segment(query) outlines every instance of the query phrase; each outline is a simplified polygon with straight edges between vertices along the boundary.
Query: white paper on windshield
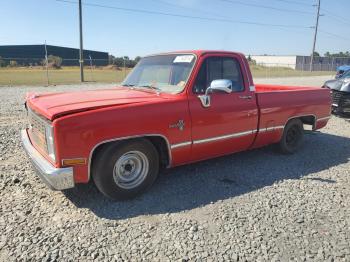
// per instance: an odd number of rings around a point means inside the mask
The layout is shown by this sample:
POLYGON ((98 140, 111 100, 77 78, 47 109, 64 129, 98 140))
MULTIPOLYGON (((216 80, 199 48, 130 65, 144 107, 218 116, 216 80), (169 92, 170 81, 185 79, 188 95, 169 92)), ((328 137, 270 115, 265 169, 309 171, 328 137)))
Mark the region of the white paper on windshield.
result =
POLYGON ((176 57, 173 62, 174 63, 191 63, 193 59, 193 55, 179 55, 181 56, 176 56, 176 57))

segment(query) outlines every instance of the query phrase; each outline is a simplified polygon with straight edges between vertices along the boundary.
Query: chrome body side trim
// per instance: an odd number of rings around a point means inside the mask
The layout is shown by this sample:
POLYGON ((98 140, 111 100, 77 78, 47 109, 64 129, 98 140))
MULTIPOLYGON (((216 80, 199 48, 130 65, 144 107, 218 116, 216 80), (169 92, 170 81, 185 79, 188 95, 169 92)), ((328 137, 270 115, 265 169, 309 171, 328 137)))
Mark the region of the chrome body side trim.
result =
POLYGON ((192 141, 187 141, 185 142, 179 143, 171 145, 171 149, 175 149, 176 148, 188 146, 192 144, 192 141))
POLYGON ((21 138, 23 147, 29 158, 32 164, 36 170, 38 175, 45 183, 50 189, 55 190, 62 190, 75 187, 74 181, 73 170, 73 167, 61 168, 56 168, 39 153, 32 145, 28 136, 27 130, 21 130, 21 138))
POLYGON ((248 131, 241 132, 237 133, 234 133, 226 135, 214 137, 199 140, 195 140, 194 139, 193 144, 198 144, 210 142, 215 141, 222 140, 226 139, 239 137, 253 134, 257 131, 255 130, 250 130, 248 131))
POLYGON ((124 137, 120 137, 112 139, 110 139, 102 141, 94 146, 91 151, 89 156, 88 163, 88 180, 90 180, 91 174, 91 168, 93 152, 97 149, 96 148, 103 144, 107 143, 112 142, 130 139, 136 138, 149 137, 159 137, 163 138, 166 142, 168 150, 169 160, 168 169, 171 165, 172 161, 171 147, 170 144, 168 140, 164 135, 158 134, 141 134, 143 135, 128 136, 124 137))
POLYGON ((260 129, 258 132, 261 133, 265 132, 274 131, 280 129, 284 129, 284 126, 280 125, 282 126, 276 126, 265 128, 260 129))

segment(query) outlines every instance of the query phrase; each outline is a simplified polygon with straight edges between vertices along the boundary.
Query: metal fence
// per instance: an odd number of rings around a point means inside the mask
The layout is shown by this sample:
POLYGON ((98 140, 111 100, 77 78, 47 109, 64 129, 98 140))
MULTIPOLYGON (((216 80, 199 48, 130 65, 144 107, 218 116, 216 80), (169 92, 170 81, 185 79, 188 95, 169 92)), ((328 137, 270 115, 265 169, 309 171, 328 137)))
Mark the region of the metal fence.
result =
MULTIPOLYGON (((80 83, 80 74, 79 67, 75 65, 79 63, 79 59, 62 59, 58 63, 44 59, 22 58, 19 59, 5 58, 0 57, 0 86, 25 85, 52 85, 61 84, 80 83)), ((121 82, 126 76, 131 69, 124 65, 120 66, 109 64, 109 59, 94 59, 92 58, 84 60, 84 80, 87 82, 121 82)))
POLYGON ((250 63, 251 70, 254 77, 264 78, 285 77, 311 76, 335 75, 335 69, 334 65, 330 64, 314 63, 312 72, 310 69, 310 64, 302 64, 302 66, 298 66, 296 63, 292 64, 284 63, 250 63))
MULTIPOLYGON (((7 58, 0 58, 0 85, 4 86, 13 85, 50 85, 76 83, 80 82, 79 66, 63 66, 59 69, 47 62, 45 58, 22 64, 18 61, 7 58)), ((253 77, 258 78, 294 77, 315 76, 327 75, 328 76, 335 75, 335 64, 315 63, 313 72, 309 72, 310 64, 303 64, 301 69, 297 68, 297 64, 269 63, 261 63, 257 64, 251 61, 250 65, 253 77)), ((90 82, 120 82, 124 79, 131 69, 124 66, 126 63, 122 66, 111 65, 108 60, 95 59, 91 58, 84 61, 84 69, 85 81, 90 82), (108 65, 104 66, 100 66, 101 62, 108 65)), ((67 64, 67 62, 72 62, 77 63, 79 59, 63 59, 61 64, 67 64)), ((22 61, 26 61, 25 57, 22 61)))

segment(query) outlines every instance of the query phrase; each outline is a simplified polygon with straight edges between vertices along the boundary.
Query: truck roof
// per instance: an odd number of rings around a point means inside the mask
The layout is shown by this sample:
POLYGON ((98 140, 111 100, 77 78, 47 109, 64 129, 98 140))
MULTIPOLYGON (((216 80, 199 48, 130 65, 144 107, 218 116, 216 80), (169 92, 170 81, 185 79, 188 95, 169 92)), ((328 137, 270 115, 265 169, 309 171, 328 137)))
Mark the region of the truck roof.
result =
POLYGON ((234 54, 242 56, 244 56, 244 54, 239 52, 228 51, 222 50, 181 50, 179 51, 175 51, 159 53, 153 54, 149 56, 153 56, 156 55, 173 54, 181 54, 185 53, 188 54, 194 54, 199 57, 205 54, 211 53, 220 54, 234 54))

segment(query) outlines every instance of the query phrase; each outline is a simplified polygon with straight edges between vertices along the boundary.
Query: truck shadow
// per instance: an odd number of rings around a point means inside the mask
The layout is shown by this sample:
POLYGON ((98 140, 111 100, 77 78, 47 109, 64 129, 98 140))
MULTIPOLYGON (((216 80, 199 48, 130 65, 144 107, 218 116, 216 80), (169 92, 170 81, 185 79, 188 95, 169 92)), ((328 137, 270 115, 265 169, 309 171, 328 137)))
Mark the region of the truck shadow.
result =
POLYGON ((172 213, 192 209, 218 201, 236 197, 262 188, 287 179, 304 179, 306 183, 328 183, 336 183, 336 181, 311 175, 349 161, 350 153, 350 138, 317 132, 306 134, 303 150, 294 155, 282 155, 276 152, 272 146, 231 155, 164 171, 155 184, 148 192, 133 200, 117 202, 112 202, 99 193, 93 184, 80 185, 73 189, 64 191, 67 198, 79 208, 89 208, 96 216, 110 219, 122 219, 145 215, 172 213), (302 178, 308 175, 310 177, 302 178))

